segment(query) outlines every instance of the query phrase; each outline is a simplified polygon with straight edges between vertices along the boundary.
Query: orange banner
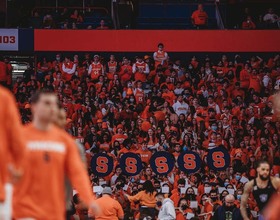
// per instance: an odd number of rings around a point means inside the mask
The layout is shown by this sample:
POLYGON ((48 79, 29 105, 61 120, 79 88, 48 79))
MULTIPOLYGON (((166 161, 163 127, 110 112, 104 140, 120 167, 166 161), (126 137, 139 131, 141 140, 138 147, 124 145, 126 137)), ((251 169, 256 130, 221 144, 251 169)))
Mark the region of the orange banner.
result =
POLYGON ((164 43, 166 51, 173 52, 280 52, 280 30, 199 30, 112 30, 34 30, 34 47, 35 51, 71 51, 126 52, 152 52, 156 50, 159 42, 164 43))

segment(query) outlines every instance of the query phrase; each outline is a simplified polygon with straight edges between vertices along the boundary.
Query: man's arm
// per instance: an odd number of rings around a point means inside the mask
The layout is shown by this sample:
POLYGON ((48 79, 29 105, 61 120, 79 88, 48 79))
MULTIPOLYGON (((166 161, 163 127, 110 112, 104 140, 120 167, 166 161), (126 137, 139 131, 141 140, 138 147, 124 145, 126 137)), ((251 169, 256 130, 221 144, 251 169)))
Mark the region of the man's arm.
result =
POLYGON ((94 200, 93 193, 91 189, 89 178, 79 155, 78 149, 74 141, 71 137, 67 137, 67 141, 66 142, 67 146, 66 165, 65 163, 66 169, 66 173, 71 182, 72 185, 78 192, 82 201, 89 207, 92 206, 94 200))
POLYGON ((14 97, 7 91, 1 89, 0 92, 4 94, 6 97, 3 101, 8 108, 5 108, 5 112, 4 116, 6 120, 2 122, 5 123, 5 130, 7 137, 7 143, 9 144, 8 149, 11 154, 13 158, 13 162, 15 167, 10 166, 9 169, 14 178, 15 181, 21 176, 22 172, 21 168, 22 168, 25 159, 26 153, 26 148, 22 130, 21 120, 19 114, 15 101, 14 97))
POLYGON ((244 220, 249 220, 249 218, 247 214, 247 207, 248 199, 253 187, 253 181, 249 181, 251 182, 246 183, 244 189, 243 196, 242 194, 240 208, 241 214, 244 220))
POLYGON ((272 178, 272 183, 275 189, 279 192, 280 192, 280 178, 277 177, 273 177, 275 178, 272 178))
POLYGON ((123 220, 124 218, 124 213, 123 209, 120 204, 120 203, 116 201, 117 205, 116 209, 117 207, 117 213, 119 220, 123 220))

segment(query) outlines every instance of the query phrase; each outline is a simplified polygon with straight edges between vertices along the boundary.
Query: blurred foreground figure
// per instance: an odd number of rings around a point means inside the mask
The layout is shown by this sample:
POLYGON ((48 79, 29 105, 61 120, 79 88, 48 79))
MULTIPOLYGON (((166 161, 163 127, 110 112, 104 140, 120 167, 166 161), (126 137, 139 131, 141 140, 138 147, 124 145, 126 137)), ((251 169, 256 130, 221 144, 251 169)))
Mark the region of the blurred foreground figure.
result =
POLYGON ((26 172, 19 184, 15 189, 13 205, 14 209, 14 219, 20 219, 24 218, 33 219, 53 219, 60 220, 65 219, 65 175, 69 178, 72 184, 79 193, 81 199, 89 208, 94 209, 94 199, 87 174, 83 164, 81 160, 75 143, 67 133, 52 123, 57 119, 58 109, 58 103, 57 96, 52 92, 46 90, 42 90, 33 95, 32 102, 33 122, 25 127, 23 132, 27 142, 28 162, 25 167, 26 172))
MULTIPOLYGON (((266 210, 264 212, 265 220, 279 220, 280 218, 280 198, 279 191, 271 200, 271 201, 268 205, 266 210)), ((280 115, 280 93, 278 93, 274 95, 273 104, 273 111, 279 121, 280 115)))
POLYGON ((12 183, 16 182, 18 178, 22 176, 22 166, 24 161, 25 155, 25 147, 22 132, 22 128, 19 115, 15 101, 11 93, 0 85, 0 138, 1 142, 0 149, 0 220, 11 220, 12 187, 12 183))
POLYGON ((246 183, 243 194, 241 200, 241 208, 240 208, 242 216, 244 220, 249 220, 249 218, 247 212, 247 208, 248 200, 250 193, 252 193, 259 209, 260 211, 259 220, 264 220, 263 215, 264 211, 268 206, 269 208, 268 203, 269 203, 272 197, 280 188, 280 179, 276 177, 271 177, 270 174, 271 167, 269 163, 269 162, 262 160, 264 161, 259 161, 257 167, 257 178, 254 179, 246 183))

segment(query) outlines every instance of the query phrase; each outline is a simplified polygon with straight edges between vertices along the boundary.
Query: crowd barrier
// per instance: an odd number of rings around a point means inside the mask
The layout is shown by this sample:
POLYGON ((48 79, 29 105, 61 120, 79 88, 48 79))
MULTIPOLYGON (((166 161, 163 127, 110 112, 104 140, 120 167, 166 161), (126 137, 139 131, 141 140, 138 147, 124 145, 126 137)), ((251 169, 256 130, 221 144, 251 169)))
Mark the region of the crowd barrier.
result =
POLYGON ((0 51, 16 51, 23 52, 27 51, 36 52, 63 52, 72 51, 81 52, 85 51, 90 52, 151 52, 155 51, 159 42, 164 43, 167 51, 172 52, 280 52, 280 30, 71 30, 21 29, 0 29, 0 51))

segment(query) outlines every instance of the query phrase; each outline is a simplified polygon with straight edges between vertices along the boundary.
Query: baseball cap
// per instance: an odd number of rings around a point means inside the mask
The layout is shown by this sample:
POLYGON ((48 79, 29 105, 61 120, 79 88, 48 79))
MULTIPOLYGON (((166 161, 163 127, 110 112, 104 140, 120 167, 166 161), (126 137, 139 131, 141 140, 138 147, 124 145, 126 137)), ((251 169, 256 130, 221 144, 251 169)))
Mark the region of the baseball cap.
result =
POLYGON ((109 187, 105 187, 102 192, 102 196, 104 194, 112 195, 112 189, 109 187))

